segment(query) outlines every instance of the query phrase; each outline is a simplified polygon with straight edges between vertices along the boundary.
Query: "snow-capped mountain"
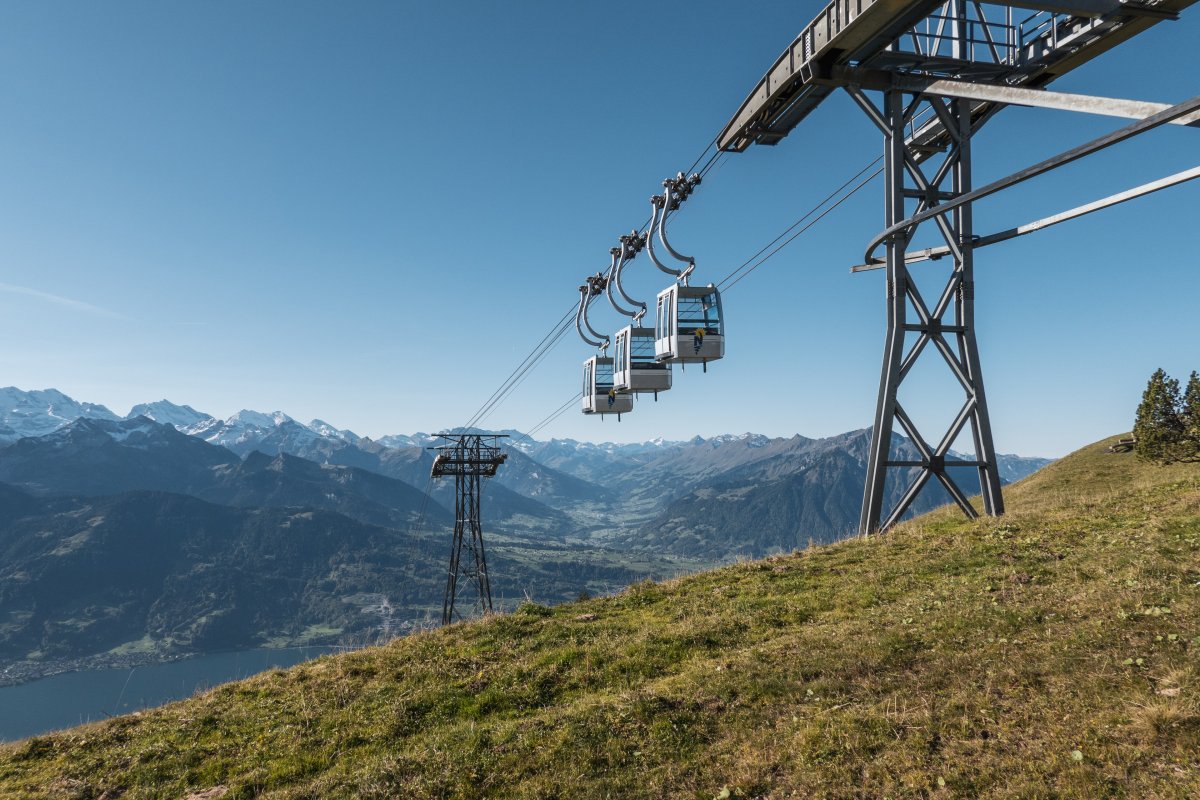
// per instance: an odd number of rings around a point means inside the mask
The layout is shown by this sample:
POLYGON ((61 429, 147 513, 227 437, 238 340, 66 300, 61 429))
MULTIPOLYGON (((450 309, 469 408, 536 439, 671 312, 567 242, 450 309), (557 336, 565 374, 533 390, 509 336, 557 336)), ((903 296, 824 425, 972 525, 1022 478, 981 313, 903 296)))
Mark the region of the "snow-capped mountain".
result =
POLYGON ((24 437, 41 436, 52 432, 82 417, 109 420, 120 420, 118 416, 102 405, 78 402, 55 389, 23 391, 14 387, 0 388, 0 443, 10 443, 24 437))
POLYGON ((600 443, 582 442, 570 439, 554 439, 543 441, 514 439, 513 447, 519 449, 534 460, 580 478, 606 484, 612 476, 628 473, 631 469, 646 463, 664 453, 676 449, 686 443, 659 439, 638 443, 600 443))
POLYGON ((165 399, 151 403, 136 404, 125 418, 130 419, 142 416, 163 424, 169 424, 181 431, 207 421, 213 420, 213 416, 198 411, 187 405, 177 405, 165 399))
POLYGON ((320 420, 314 420, 311 426, 306 426, 280 411, 267 414, 250 410, 243 410, 225 420, 210 419, 184 429, 185 433, 199 438, 211 444, 222 446, 243 457, 255 451, 273 456, 287 454, 324 464, 337 464, 371 469, 379 460, 375 453, 380 448, 369 439, 357 435, 350 431, 338 429, 320 420))
POLYGON ((383 436, 376 440, 380 445, 389 448, 422 447, 427 447, 433 445, 437 437, 427 433, 419 432, 411 435, 396 434, 383 436))
POLYGON ((198 422, 183 429, 185 433, 203 439, 211 444, 228 447, 236 452, 247 449, 253 449, 254 444, 274 432, 276 428, 287 423, 291 423, 307 431, 314 436, 318 435, 296 422, 292 418, 280 411, 270 414, 244 409, 224 420, 209 418, 198 422))
POLYGON ((101 494, 138 489, 142 490, 171 491, 205 476, 213 466, 236 465, 240 460, 227 450, 210 446, 171 427, 142 417, 126 420, 107 420, 82 417, 42 437, 26 437, 4 449, 0 458, 0 482, 13 484, 37 494, 101 494))
POLYGON ((356 445, 364 439, 351 431, 344 429, 339 429, 328 423, 319 419, 314 419, 308 424, 308 428, 322 436, 338 439, 356 445))

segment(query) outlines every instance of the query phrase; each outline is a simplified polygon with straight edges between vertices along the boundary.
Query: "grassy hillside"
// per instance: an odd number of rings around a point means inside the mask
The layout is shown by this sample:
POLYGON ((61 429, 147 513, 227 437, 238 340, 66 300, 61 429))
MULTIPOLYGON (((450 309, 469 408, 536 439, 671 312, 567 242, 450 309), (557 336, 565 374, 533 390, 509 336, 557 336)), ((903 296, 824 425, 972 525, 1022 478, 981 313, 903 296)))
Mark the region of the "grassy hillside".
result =
POLYGON ((789 797, 875 798, 1064 797, 1195 798, 1200 791, 1200 464, 1159 468, 1105 452, 1101 442, 1008 489, 1009 516, 967 523, 948 510, 935 512, 881 536, 735 566, 662 584, 640 584, 615 597, 548 608, 529 605, 510 615, 405 638, 383 648, 330 658, 223 687, 171 706, 0 748, 0 796, 7 798, 647 797, 712 798, 789 797))

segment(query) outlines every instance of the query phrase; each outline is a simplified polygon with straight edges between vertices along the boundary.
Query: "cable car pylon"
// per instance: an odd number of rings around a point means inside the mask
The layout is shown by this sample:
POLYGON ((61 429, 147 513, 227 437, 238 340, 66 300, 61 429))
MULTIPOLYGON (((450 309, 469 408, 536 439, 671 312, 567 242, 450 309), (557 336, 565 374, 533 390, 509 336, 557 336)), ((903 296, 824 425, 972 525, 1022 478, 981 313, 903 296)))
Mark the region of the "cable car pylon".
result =
POLYGON ((874 248, 886 247, 886 337, 859 529, 863 535, 886 529, 903 517, 923 488, 935 479, 970 519, 979 515, 951 473, 953 468, 977 469, 985 514, 1002 515, 1004 507, 975 331, 974 251, 980 244, 973 230, 972 202, 1164 123, 1194 124, 1197 103, 1187 102, 1171 107, 1044 91, 1050 82, 1154 25, 1173 19, 1198 0, 1163 0, 1152 6, 1121 2, 1044 4, 997 0, 985 4, 956 0, 864 0, 851 15, 835 2, 820 12, 767 72, 717 138, 719 150, 739 153, 754 143, 776 145, 834 91, 845 89, 885 137, 885 229, 868 246, 866 266, 875 266, 874 248), (1010 104, 1144 118, 1140 122, 975 190, 972 186, 972 139, 975 131, 1010 104), (899 400, 899 389, 922 354, 936 351, 963 393, 963 404, 935 445, 926 440, 899 400), (908 267, 916 233, 934 228, 946 246, 923 251, 946 256, 950 273, 925 296, 908 267), (916 473, 891 510, 885 510, 885 484, 890 468, 916 473), (920 458, 907 460, 893 453, 892 433, 897 424, 910 439, 920 458), (961 460, 950 454, 956 439, 969 427, 975 458, 961 460), (866 97, 866 90, 882 94, 881 105, 866 97))
POLYGON ((476 606, 481 615, 493 611, 489 576, 480 519, 482 477, 494 477, 508 455, 499 447, 499 440, 508 435, 452 434, 439 434, 449 443, 429 448, 437 452, 431 470, 431 478, 454 476, 456 485, 455 527, 443 607, 442 625, 450 625, 459 614, 456 606, 459 580, 464 578, 474 583, 477 590, 476 606))

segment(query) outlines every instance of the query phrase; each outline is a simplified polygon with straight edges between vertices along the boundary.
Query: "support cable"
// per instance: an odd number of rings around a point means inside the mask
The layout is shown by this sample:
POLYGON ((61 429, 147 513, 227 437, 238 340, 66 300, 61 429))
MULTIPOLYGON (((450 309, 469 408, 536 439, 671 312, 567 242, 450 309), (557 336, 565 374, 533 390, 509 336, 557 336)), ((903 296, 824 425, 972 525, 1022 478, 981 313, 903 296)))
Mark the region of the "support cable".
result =
POLYGON ((552 345, 563 335, 570 325, 571 318, 575 313, 575 305, 568 310, 508 377, 501 384, 481 407, 463 427, 468 428, 477 423, 481 417, 489 411, 507 395, 515 381, 541 359, 552 345))
POLYGON ((565 402, 535 425, 527 432, 517 439, 512 442, 510 446, 514 446, 528 440, 532 441, 534 435, 559 418, 574 404, 580 400, 581 394, 577 391, 565 402))
MULTIPOLYGON (((558 334, 550 341, 537 358, 522 371, 501 400, 505 399, 518 389, 544 359, 563 339, 570 326, 566 324, 558 334)), ((499 407, 499 401, 475 421, 474 425, 479 426, 499 407)))
MULTIPOLYGON (((549 352, 561 339, 570 327, 571 317, 578 313, 576 306, 574 304, 532 350, 504 380, 462 428, 469 428, 477 425, 501 404, 527 377, 536 366, 541 363, 549 352)), ((727 153, 716 148, 715 138, 706 145, 686 172, 705 176, 727 153), (704 166, 697 167, 702 161, 704 166)), ((651 220, 647 220, 636 232, 640 236, 645 236, 651 229, 651 220)))
POLYGON ((756 263, 756 260, 790 233, 808 220, 822 208, 883 160, 881 156, 873 161, 823 199, 795 222, 740 265, 716 285, 719 290, 726 291, 788 244, 827 214, 880 174, 882 169, 878 169, 865 181, 857 186, 808 225, 756 263))
POLYGON ((433 480, 431 475, 427 481, 415 526, 410 527, 410 535, 414 538, 419 537, 422 532, 428 505, 431 495, 433 480))
POLYGON ((719 290, 727 292, 748 275, 818 223, 830 213, 871 182, 883 172, 883 166, 877 169, 817 215, 816 212, 882 160, 876 159, 813 208, 724 279, 718 285, 719 290), (782 239, 784 240, 760 258, 759 256, 782 239))

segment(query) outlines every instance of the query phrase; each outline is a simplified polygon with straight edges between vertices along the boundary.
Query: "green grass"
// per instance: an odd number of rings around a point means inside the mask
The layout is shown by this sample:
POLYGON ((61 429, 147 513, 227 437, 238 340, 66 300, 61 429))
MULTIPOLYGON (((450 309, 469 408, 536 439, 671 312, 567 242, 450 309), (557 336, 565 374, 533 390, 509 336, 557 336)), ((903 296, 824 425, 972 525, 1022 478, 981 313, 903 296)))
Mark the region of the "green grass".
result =
POLYGON ((1154 467, 1106 450, 1100 442, 1007 490, 1008 516, 967 523, 950 510, 938 511, 869 540, 856 540, 660 583, 641 583, 614 597, 556 606, 527 605, 512 614, 407 637, 384 647, 333 657, 218 688, 185 702, 0 748, 0 798, 178 798, 209 790, 212 797, 360 798, 752 798, 1195 798, 1200 789, 1200 466, 1154 467))

